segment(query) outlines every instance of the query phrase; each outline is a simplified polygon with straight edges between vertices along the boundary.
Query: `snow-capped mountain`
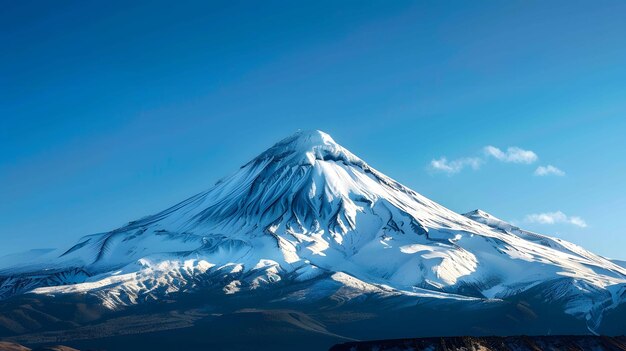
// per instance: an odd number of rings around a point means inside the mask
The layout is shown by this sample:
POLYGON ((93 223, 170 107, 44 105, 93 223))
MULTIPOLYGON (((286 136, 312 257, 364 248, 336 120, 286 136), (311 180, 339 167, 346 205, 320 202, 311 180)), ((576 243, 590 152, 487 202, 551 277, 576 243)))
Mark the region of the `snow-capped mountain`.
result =
POLYGON ((434 301, 438 303, 471 304, 513 300, 541 286, 540 301, 560 305, 565 313, 582 321, 591 332, 599 329, 605 313, 625 302, 626 268, 569 242, 522 230, 480 210, 460 215, 430 200, 381 173, 318 130, 297 133, 279 142, 209 189, 157 214, 140 219, 113 231, 83 237, 72 247, 65 250, 33 251, 0 259, 0 298, 6 300, 26 293, 30 296, 64 296, 80 294, 94 297, 108 309, 117 310, 145 302, 184 298, 184 293, 210 289, 229 295, 276 291, 271 301, 296 301, 304 303, 327 299, 356 304, 369 296, 401 302, 403 307, 414 302, 434 301))

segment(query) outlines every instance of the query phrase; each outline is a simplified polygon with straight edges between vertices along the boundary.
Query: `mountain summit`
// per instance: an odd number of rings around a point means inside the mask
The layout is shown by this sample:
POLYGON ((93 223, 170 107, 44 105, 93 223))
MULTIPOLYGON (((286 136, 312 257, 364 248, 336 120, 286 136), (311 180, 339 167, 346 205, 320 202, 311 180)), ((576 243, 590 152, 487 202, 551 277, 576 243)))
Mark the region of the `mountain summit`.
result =
POLYGON ((29 296, 90 296, 111 311, 173 299, 178 301, 202 291, 218 292, 222 296, 266 296, 263 303, 297 303, 328 307, 347 304, 360 311, 371 304, 399 309, 426 303, 472 309, 484 308, 489 311, 523 301, 529 306, 546 304, 566 318, 573 332, 601 330, 603 318, 612 310, 619 310, 625 300, 626 268, 569 242, 522 230, 480 210, 460 215, 430 200, 381 173, 338 144, 327 134, 320 131, 300 131, 271 147, 211 188, 161 212, 132 222, 110 232, 88 235, 66 250, 44 252, 37 259, 31 254, 23 262, 14 256, 0 269, 0 298, 8 299, 25 294, 29 296))
POLYGON ((315 160, 336 159, 340 159, 347 162, 364 163, 347 150, 335 142, 331 136, 319 130, 309 130, 307 131, 299 131, 279 142, 258 156, 255 160, 262 160, 270 158, 277 160, 286 160, 290 163, 314 165, 315 160))

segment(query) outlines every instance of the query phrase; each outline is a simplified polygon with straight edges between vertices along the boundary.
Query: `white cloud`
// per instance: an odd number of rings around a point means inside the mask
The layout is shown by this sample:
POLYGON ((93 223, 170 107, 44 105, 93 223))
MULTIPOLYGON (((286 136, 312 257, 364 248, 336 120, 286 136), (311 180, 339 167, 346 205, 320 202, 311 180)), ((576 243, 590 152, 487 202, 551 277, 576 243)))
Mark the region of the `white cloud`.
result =
POLYGON ((534 175, 539 176, 549 176, 547 175, 564 176, 565 172, 556 167, 551 165, 546 165, 548 166, 540 166, 535 170, 534 175))
POLYGON ((571 224, 575 225, 579 227, 583 228, 587 227, 587 224, 582 218, 575 216, 569 218, 571 224))
MULTIPOLYGON (((429 167, 431 170, 446 173, 452 175, 460 172, 466 168, 471 168, 475 170, 479 169, 483 163, 487 162, 489 158, 494 158, 502 162, 509 163, 513 163, 530 164, 536 161, 539 157, 532 151, 522 149, 518 147, 508 147, 505 152, 496 147, 490 145, 483 148, 483 154, 475 157, 467 157, 449 160, 445 157, 431 160, 429 167)), ((564 175, 564 173, 553 166, 546 166, 536 170, 534 174, 541 175, 553 174, 560 175, 564 175), (544 174, 538 174, 538 172, 549 172, 544 174)))
POLYGON ((430 169, 437 171, 444 172, 450 175, 457 173, 464 169, 464 168, 469 167, 475 170, 479 169, 482 163, 482 159, 473 157, 464 158, 448 161, 446 157, 441 158, 436 160, 432 160, 430 164, 430 169))
POLYGON ((484 151, 487 156, 493 157, 502 162, 530 164, 536 161, 539 157, 533 151, 527 150, 522 149, 517 147, 509 147, 505 152, 498 148, 490 145, 484 148, 484 151))
POLYGON ((549 224, 553 224, 566 223, 574 225, 583 228, 587 227, 587 223, 581 218, 576 216, 568 216, 564 213, 560 211, 552 212, 526 215, 525 221, 530 223, 549 224))

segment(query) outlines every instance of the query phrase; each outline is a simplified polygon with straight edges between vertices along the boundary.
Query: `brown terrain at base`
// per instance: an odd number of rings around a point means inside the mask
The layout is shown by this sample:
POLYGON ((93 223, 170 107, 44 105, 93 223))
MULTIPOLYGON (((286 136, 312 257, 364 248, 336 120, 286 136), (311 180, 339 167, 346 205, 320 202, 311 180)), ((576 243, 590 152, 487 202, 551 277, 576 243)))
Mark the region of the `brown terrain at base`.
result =
POLYGON ((431 351, 540 351, 544 350, 557 351, 626 351, 626 336, 613 337, 603 336, 579 335, 581 336, 520 336, 498 337, 440 337, 385 340, 341 343, 331 347, 330 351, 383 351, 387 350, 418 351, 426 350, 431 351))

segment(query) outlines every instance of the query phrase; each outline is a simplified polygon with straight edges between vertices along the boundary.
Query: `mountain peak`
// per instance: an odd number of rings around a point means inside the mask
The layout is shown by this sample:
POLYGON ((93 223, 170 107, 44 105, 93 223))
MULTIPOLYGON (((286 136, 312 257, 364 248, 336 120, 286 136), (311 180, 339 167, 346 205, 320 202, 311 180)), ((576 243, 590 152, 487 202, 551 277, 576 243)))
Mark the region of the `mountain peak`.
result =
POLYGON ((493 216, 486 212, 480 209, 476 209, 474 210, 463 214, 464 216, 472 218, 473 217, 490 218, 494 217, 493 216))
POLYGON ((340 147, 329 134, 319 130, 298 130, 293 134, 274 145, 291 148, 295 150, 305 151, 309 151, 315 148, 335 148, 340 147))
POLYGON ((288 137, 283 139, 255 158, 252 162, 266 161, 270 159, 273 161, 284 161, 292 164, 305 165, 313 165, 316 160, 336 160, 361 166, 365 163, 349 151, 334 141, 330 135, 320 130, 299 130, 288 137))
POLYGON ((462 214, 462 215, 477 222, 491 226, 496 226, 500 229, 507 228, 514 228, 510 223, 506 222, 491 214, 480 209, 478 209, 462 214))

